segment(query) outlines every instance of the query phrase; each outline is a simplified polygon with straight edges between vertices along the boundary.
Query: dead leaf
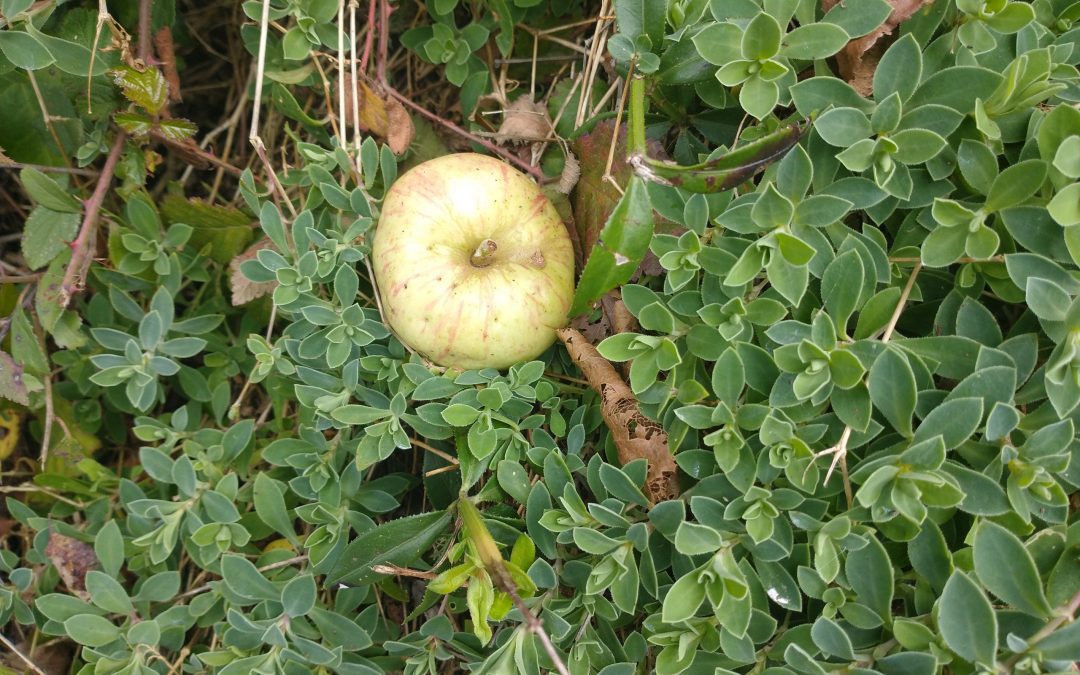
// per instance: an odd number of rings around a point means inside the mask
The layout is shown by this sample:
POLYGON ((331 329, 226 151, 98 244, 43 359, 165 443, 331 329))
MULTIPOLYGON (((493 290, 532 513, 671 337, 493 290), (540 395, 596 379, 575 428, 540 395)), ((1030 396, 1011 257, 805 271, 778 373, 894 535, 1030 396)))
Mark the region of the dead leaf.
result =
POLYGON ((534 101, 531 96, 523 95, 511 102, 504 111, 502 122, 498 130, 496 138, 500 143, 513 143, 517 144, 533 142, 543 142, 551 136, 552 128, 546 105, 534 101))
POLYGON ((580 332, 572 328, 564 328, 557 332, 572 358, 596 392, 600 395, 602 416, 613 437, 622 464, 644 457, 648 462, 646 493, 653 504, 674 498, 679 494, 677 467, 668 446, 667 437, 661 424, 645 416, 640 410, 634 395, 612 366, 580 332))
POLYGON ((50 532, 48 543, 45 550, 45 554, 56 569, 67 587, 71 592, 83 599, 88 599, 85 584, 86 573, 99 564, 93 548, 88 544, 73 538, 54 532, 50 532))
MULTIPOLYGON (((603 180, 611 143, 616 143, 610 175, 618 185, 625 186, 630 178, 632 170, 626 159, 626 125, 621 125, 618 136, 614 138, 614 121, 606 120, 596 124, 592 131, 575 138, 571 147, 579 163, 579 177, 572 195, 575 219, 585 257, 591 252, 611 212, 621 197, 621 193, 608 181, 603 180)), ((648 155, 664 160, 667 154, 658 142, 650 140, 648 144, 648 155)), ((658 226, 670 223, 657 213, 655 217, 658 226)))
MULTIPOLYGON (((401 155, 410 147, 415 134, 415 129, 412 120, 404 106, 396 99, 385 93, 378 84, 361 76, 356 82, 360 125, 374 134, 385 139, 392 152, 396 155, 401 155)), ((352 104, 352 83, 346 79, 346 124, 351 124, 357 113, 352 104)))
POLYGON ((262 282, 254 282, 250 280, 242 273, 241 268, 242 263, 255 258, 259 250, 274 247, 270 239, 264 238, 249 247, 242 253, 234 258, 230 263, 230 285, 232 292, 232 303, 234 307, 247 303, 271 293, 278 285, 276 281, 262 282))
MULTIPOLYGON (((881 57, 892 41, 880 39, 892 34, 895 29, 924 6, 931 4, 935 0, 888 0, 893 8, 891 14, 882 25, 868 34, 852 40, 835 56, 841 74, 861 95, 868 96, 872 93, 872 84, 874 72, 881 57)), ((843 0, 822 0, 822 7, 825 12, 843 0)))

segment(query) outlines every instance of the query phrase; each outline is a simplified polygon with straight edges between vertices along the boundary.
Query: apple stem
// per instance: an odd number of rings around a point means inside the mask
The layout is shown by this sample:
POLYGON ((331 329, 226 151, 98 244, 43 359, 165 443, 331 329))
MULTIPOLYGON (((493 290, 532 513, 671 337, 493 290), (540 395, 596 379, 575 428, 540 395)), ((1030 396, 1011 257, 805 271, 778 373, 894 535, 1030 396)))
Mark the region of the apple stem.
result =
POLYGON ((474 267, 485 267, 491 264, 495 253, 497 249, 496 243, 490 239, 484 239, 477 247, 470 259, 471 263, 474 267))

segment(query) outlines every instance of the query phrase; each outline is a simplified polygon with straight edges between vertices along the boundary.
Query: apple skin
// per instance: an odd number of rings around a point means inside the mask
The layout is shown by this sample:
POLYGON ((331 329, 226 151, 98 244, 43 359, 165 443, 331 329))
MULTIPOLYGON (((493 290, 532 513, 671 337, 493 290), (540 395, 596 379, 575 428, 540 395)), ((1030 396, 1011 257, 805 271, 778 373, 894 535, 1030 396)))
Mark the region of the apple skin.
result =
POLYGON ((418 165, 397 179, 385 196, 372 247, 372 262, 386 320, 399 338, 435 364, 459 369, 502 368, 538 357, 556 339, 555 330, 565 326, 574 291, 574 256, 570 237, 556 210, 533 181, 501 161, 472 152, 442 156, 418 165))

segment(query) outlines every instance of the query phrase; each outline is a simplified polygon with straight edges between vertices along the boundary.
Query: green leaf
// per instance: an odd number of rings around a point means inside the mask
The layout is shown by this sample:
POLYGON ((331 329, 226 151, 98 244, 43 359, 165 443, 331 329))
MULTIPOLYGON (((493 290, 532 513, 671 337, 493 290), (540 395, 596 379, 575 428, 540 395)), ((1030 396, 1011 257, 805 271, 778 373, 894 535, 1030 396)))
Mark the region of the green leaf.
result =
POLYGON ((53 211, 68 213, 81 213, 82 209, 81 203, 55 181, 44 173, 34 168, 25 168, 20 173, 20 180, 25 190, 36 203, 53 211))
POLYGON ((917 391, 915 377, 906 355, 893 348, 887 348, 876 359, 870 370, 868 381, 868 387, 873 404, 886 418, 896 431, 908 437, 912 437, 912 425, 911 418, 915 407, 917 391))
POLYGON ((119 576, 125 559, 123 538, 116 520, 109 520, 98 532, 95 537, 94 544, 95 553, 105 573, 115 578, 119 576))
POLYGON ((976 99, 987 100, 1000 83, 1003 76, 989 69, 973 66, 957 66, 942 69, 923 80, 905 107, 911 109, 928 104, 941 104, 965 114, 973 112, 976 99))
POLYGON ((142 72, 130 66, 124 65, 110 71, 116 85, 120 87, 123 94, 126 98, 153 116, 157 116, 168 101, 168 84, 160 70, 154 67, 146 67, 142 72))
POLYGON ((451 513, 447 511, 436 511, 401 518, 381 524, 370 530, 361 534, 348 545, 340 560, 330 572, 326 583, 342 582, 356 584, 368 583, 379 575, 370 568, 377 564, 407 565, 414 561, 429 548, 451 522, 451 513))
POLYGON ((920 81, 922 72, 922 52, 919 44, 912 34, 907 34, 892 44, 881 58, 874 72, 873 79, 874 98, 881 103, 894 93, 899 94, 901 101, 906 101, 912 94, 920 81))
POLYGON ((295 547, 299 548, 300 542, 296 535, 294 524, 288 514, 284 499, 284 490, 276 480, 263 473, 258 473, 255 479, 253 489, 253 500, 256 514, 267 525, 286 538, 295 547))
POLYGON ((1013 534, 996 523, 984 521, 978 525, 973 548, 975 571, 980 582, 997 597, 1025 613, 1043 618, 1049 618, 1053 612, 1043 592, 1042 583, 1034 561, 1024 544, 1013 534))
POLYGON ((863 548, 850 552, 845 567, 845 573, 852 588, 856 592, 859 602, 871 608, 886 622, 890 622, 892 615, 892 601, 894 594, 894 579, 892 563, 884 547, 875 537, 871 536, 863 548))
POLYGON ((56 60, 47 48, 27 32, 13 30, 9 29, 0 31, 0 50, 7 59, 18 68, 29 71, 35 71, 49 66, 56 60))
POLYGON ((940 634, 950 649, 962 658, 970 662, 990 666, 994 664, 998 646, 998 628, 996 616, 991 605, 978 585, 963 571, 955 570, 946 584, 937 605, 937 621, 940 634))
POLYGON ((62 251, 66 248, 68 243, 74 239, 78 230, 81 219, 79 212, 58 212, 42 206, 37 206, 24 223, 22 242, 23 255, 29 269, 38 269, 45 266, 62 251))
POLYGON ((92 570, 86 573, 85 581, 86 589, 90 596, 91 602, 107 612, 117 614, 125 615, 135 611, 132 603, 125 590, 115 578, 103 572, 96 570, 92 570))
POLYGON ((892 5, 886 0, 864 0, 856 4, 843 2, 836 3, 825 15, 822 20, 833 23, 841 27, 852 38, 856 38, 866 35, 883 24, 892 11, 892 5))
POLYGON ((663 41, 666 22, 665 17, 667 9, 666 0, 621 0, 614 4, 615 15, 619 32, 634 40, 641 36, 647 37, 654 51, 659 51, 663 41))
POLYGON ((66 73, 84 78, 90 75, 100 75, 106 72, 110 64, 116 62, 112 53, 99 51, 93 59, 90 50, 82 45, 74 42, 40 32, 28 21, 26 25, 27 32, 33 36, 35 40, 46 48, 54 59, 57 67, 66 73))
POLYGON ((1080 224, 1080 183, 1073 183, 1058 192, 1046 207, 1054 221, 1067 228, 1080 224))
POLYGON ((702 58, 711 64, 718 66, 723 66, 742 57, 739 47, 743 32, 733 23, 724 22, 722 23, 711 23, 694 36, 693 42, 702 58))
POLYGON ((71 617, 64 622, 64 633, 73 640, 80 644, 90 647, 101 647, 117 639, 120 635, 120 629, 106 618, 90 614, 80 614, 71 617))
POLYGON ((897 132, 890 137, 897 144, 897 150, 893 157, 896 161, 910 165, 921 164, 928 161, 937 155, 946 145, 945 139, 932 131, 921 129, 906 129, 897 132))
POLYGON ((946 449, 956 448, 970 437, 980 425, 983 417, 983 402, 981 398, 969 397, 953 399, 934 408, 926 416, 915 432, 911 442, 916 443, 941 435, 946 449))
POLYGON ((283 610, 287 616, 293 618, 307 615, 315 605, 317 590, 313 575, 309 573, 295 577, 288 582, 282 590, 281 599, 283 610))
POLYGON ((921 257, 923 264, 929 267, 945 267, 953 263, 964 254, 969 233, 966 227, 955 227, 939 226, 926 237, 921 248, 921 257))
POLYGON ((862 281, 865 275, 862 259, 855 250, 849 250, 835 258, 826 268, 821 281, 821 293, 829 314, 833 319, 836 331, 840 335, 846 335, 848 319, 857 309, 862 290, 862 281))
POLYGON ((871 135, 872 131, 869 118, 860 110, 850 107, 838 107, 824 113, 815 123, 814 127, 821 138, 831 145, 838 147, 846 148, 871 135))
POLYGON ((687 573, 677 580, 669 589, 664 598, 662 609, 662 620, 667 624, 677 623, 692 618, 696 613, 701 604, 705 599, 706 589, 696 573, 687 573))
POLYGON ((781 46, 782 29, 775 19, 767 13, 761 12, 755 16, 745 28, 741 41, 741 52, 744 59, 759 61, 771 58, 777 54, 781 46))
POLYGON ((239 596, 252 600, 267 600, 276 601, 280 600, 280 594, 277 588, 267 579, 262 575, 251 561, 239 555, 224 555, 221 560, 221 575, 227 587, 239 596))
POLYGON ((585 311, 609 291, 629 281, 648 250, 653 231, 653 214, 648 192, 642 179, 634 175, 630 180, 625 192, 608 219, 589 257, 580 279, 569 314, 575 316, 585 311))
POLYGON ((811 636, 815 644, 826 654, 848 661, 856 660, 854 649, 850 638, 840 625, 827 617, 821 616, 813 624, 811 630, 811 636))
POLYGON ((801 26, 786 34, 782 41, 781 55, 788 58, 808 60, 824 59, 840 51, 849 41, 849 36, 841 27, 828 23, 816 23, 801 26))
POLYGON ((1038 191, 1046 177, 1047 171, 1047 164, 1041 160, 1027 160, 1008 167, 997 176, 990 188, 984 210, 988 212, 994 212, 1002 209, 1021 204, 1038 191))
POLYGON ((856 108, 864 113, 872 112, 874 108, 873 102, 864 99, 857 91, 844 81, 834 77, 820 76, 802 80, 790 88, 790 93, 798 111, 805 117, 822 111, 831 106, 856 108))

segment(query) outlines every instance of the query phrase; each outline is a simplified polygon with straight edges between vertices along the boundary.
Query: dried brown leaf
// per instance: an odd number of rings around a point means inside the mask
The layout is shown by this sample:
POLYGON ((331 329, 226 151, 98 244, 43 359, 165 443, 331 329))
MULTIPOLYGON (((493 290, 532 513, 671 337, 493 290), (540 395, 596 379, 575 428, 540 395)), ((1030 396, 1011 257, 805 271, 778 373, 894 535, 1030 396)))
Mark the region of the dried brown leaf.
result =
POLYGON ((540 102, 534 102, 531 96, 524 95, 511 102, 504 111, 503 120, 498 130, 496 138, 500 143, 524 143, 544 141, 551 136, 552 128, 546 105, 540 102))
POLYGON ((679 493, 677 467, 668 446, 667 437, 661 424, 648 418, 640 411, 636 398, 610 362, 603 358, 592 344, 579 332, 571 327, 558 330, 558 336, 592 387, 600 395, 602 416, 613 437, 622 464, 644 457, 648 462, 646 495, 655 503, 677 497, 679 493))
MULTIPOLYGON (((882 25, 868 34, 852 40, 835 56, 841 75, 861 94, 868 97, 872 92, 872 80, 878 62, 891 42, 881 38, 891 35, 900 24, 907 20, 923 7, 932 3, 935 0, 888 0, 893 8, 891 14, 882 25)), ((823 11, 827 11, 842 0, 822 0, 823 11)))
POLYGON ((254 282, 250 280, 242 273, 241 268, 242 263, 254 259, 259 251, 265 248, 274 248, 270 239, 264 238, 249 247, 242 253, 234 258, 230 263, 230 285, 232 293, 232 305, 237 306, 247 303, 271 293, 278 285, 276 281, 264 282, 254 282))
POLYGON ((88 544, 73 538, 51 531, 45 553, 48 558, 69 590, 79 597, 87 598, 85 583, 86 573, 98 565, 98 559, 92 547, 88 544))
MULTIPOLYGON (((386 140, 391 150, 397 155, 403 154, 409 147, 415 135, 414 123, 404 106, 396 99, 384 93, 379 85, 364 78, 356 80, 360 123, 363 128, 386 140)), ((352 103, 352 83, 346 79, 346 124, 351 124, 356 113, 352 103)))

